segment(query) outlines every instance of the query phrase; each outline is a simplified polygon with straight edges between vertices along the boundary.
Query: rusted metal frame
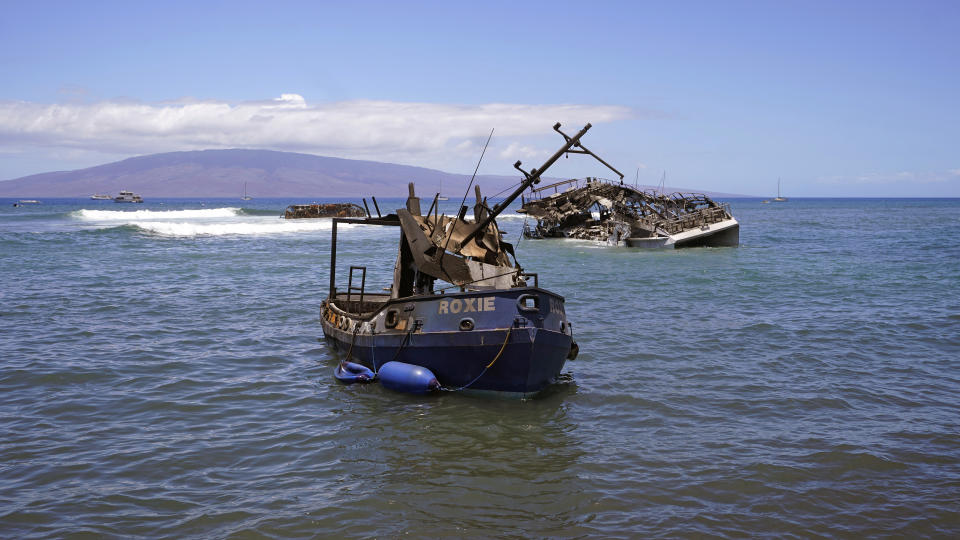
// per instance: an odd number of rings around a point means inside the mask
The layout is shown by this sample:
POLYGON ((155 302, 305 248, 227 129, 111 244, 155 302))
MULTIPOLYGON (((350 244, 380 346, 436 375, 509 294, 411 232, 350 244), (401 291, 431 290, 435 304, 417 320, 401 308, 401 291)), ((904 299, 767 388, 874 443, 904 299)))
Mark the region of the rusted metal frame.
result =
MULTIPOLYGON (((481 154, 474 172, 462 198, 457 220, 464 220, 466 209, 465 202, 469 192, 470 188, 473 184, 480 165, 487 149, 495 128, 492 128, 481 154)), ((450 233, 447 236, 442 250, 437 251, 436 260, 439 264, 441 269, 448 278, 450 277, 443 265, 443 255, 447 250, 455 228, 455 223, 451 225, 450 233)))
POLYGON ((438 208, 438 200, 441 193, 437 192, 425 216, 424 222, 430 230, 428 235, 432 237, 436 230, 439 225, 435 217, 434 222, 431 227, 429 218, 432 213, 438 208))
POLYGON ((352 302, 352 295, 353 291, 358 290, 360 292, 359 307, 356 311, 361 313, 363 310, 363 300, 365 289, 366 266, 359 266, 351 265, 349 272, 347 298, 347 302, 352 302), (359 289, 353 286, 353 282, 354 270, 361 270, 361 285, 359 289))
MULTIPOLYGON (((525 190, 539 181, 540 176, 568 150, 579 143, 580 138, 593 126, 589 123, 572 138, 563 135, 567 140, 565 145, 552 156, 539 169, 532 169, 529 173, 520 168, 521 162, 517 161, 513 166, 526 175, 526 180, 502 202, 496 205, 489 215, 480 223, 460 242, 461 246, 465 245, 479 234, 505 209, 525 190)), ((559 129, 560 122, 554 126, 555 131, 559 129)))
POLYGON ((381 218, 332 218, 331 245, 330 269, 329 292, 329 298, 334 299, 336 295, 335 281, 336 277, 336 263, 337 241, 338 223, 346 223, 366 225, 400 226, 399 218, 395 220, 387 219, 381 218))
POLYGON ((578 179, 570 179, 539 187, 540 188, 532 189, 531 190, 532 193, 538 193, 543 191, 547 189, 554 188, 565 184, 574 183, 578 181, 578 179))
MULTIPOLYGON (((579 153, 588 154, 592 156, 619 176, 622 181, 625 176, 612 166, 581 144, 579 144, 579 137, 576 146, 581 150, 568 150, 568 153, 579 153)), ((570 138, 560 130, 560 122, 554 125, 553 129, 562 135, 569 143, 570 138)))
POLYGON ((337 232, 339 219, 335 218, 332 221, 331 245, 330 276, 329 293, 328 298, 335 299, 336 295, 335 280, 336 261, 337 239, 337 232))

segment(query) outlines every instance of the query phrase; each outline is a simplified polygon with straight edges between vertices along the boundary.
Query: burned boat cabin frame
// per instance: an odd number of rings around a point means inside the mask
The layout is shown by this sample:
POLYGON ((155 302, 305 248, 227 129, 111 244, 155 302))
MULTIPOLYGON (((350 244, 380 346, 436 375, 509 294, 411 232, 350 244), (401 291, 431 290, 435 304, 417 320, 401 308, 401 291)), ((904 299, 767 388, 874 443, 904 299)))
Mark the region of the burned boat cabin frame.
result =
POLYGON ((620 182, 588 177, 584 180, 570 179, 532 190, 529 198, 524 198, 520 212, 537 219, 535 227, 525 227, 524 235, 531 238, 561 237, 594 240, 615 245, 624 244, 635 247, 737 246, 739 242, 739 225, 731 212, 729 204, 716 202, 706 195, 698 193, 673 193, 668 195, 651 190, 643 191, 620 182), (543 195, 548 189, 553 189, 553 193, 543 195), (571 186, 561 191, 561 186, 571 186))
POLYGON ((366 211, 358 205, 351 203, 311 203, 313 204, 291 205, 286 208, 284 214, 284 219, 336 218, 351 217, 363 217, 369 215, 366 211))

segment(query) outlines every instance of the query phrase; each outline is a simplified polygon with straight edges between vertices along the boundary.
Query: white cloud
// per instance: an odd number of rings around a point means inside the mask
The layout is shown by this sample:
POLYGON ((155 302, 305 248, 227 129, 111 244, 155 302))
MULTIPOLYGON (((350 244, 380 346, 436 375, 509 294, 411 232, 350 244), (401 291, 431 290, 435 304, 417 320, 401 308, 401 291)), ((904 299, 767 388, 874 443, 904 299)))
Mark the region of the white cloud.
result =
POLYGON ((500 157, 505 160, 514 161, 520 159, 527 159, 533 157, 542 155, 547 153, 528 145, 523 145, 517 142, 512 142, 499 152, 500 157))
POLYGON ((236 103, 190 99, 153 103, 110 101, 95 103, 44 104, 28 102, 0 102, 0 146, 39 149, 70 149, 103 153, 132 154, 215 148, 263 148, 360 158, 383 159, 404 155, 409 160, 452 153, 475 155, 493 127, 503 154, 520 157, 537 153, 515 139, 549 134, 557 120, 574 130, 589 122, 596 124, 627 118, 632 110, 617 106, 502 104, 461 105, 363 100, 309 105, 302 96, 290 93, 271 100, 236 103))

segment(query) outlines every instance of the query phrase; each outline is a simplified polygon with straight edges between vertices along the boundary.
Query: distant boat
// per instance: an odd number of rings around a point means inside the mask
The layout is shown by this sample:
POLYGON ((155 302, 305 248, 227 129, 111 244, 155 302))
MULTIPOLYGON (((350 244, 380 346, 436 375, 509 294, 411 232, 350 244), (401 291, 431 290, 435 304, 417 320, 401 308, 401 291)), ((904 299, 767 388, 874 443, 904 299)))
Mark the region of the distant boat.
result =
POLYGON ((252 198, 248 196, 247 195, 247 184, 245 181, 244 186, 244 190, 242 200, 251 200, 252 198))
POLYGON ((762 200, 761 203, 764 204, 769 204, 770 202, 770 200, 762 200))
POLYGON ((90 196, 91 201, 92 200, 111 200, 114 198, 110 195, 106 194, 95 194, 90 196))
POLYGON ((40 201, 30 199, 32 200, 19 200, 18 203, 22 205, 23 204, 40 204, 40 201))
POLYGON ((780 186, 781 180, 780 182, 780 178, 778 178, 778 193, 777 197, 772 200, 775 202, 786 202, 789 200, 786 198, 781 196, 780 186))
POLYGON ((442 184, 443 186, 443 181, 441 177, 439 184, 439 188, 437 196, 437 200, 440 201, 447 201, 450 199, 446 196, 443 196, 442 193, 443 189, 442 184))
POLYGON ((124 191, 120 191, 118 196, 113 198, 114 202, 119 203, 143 203, 142 197, 130 191, 124 191))

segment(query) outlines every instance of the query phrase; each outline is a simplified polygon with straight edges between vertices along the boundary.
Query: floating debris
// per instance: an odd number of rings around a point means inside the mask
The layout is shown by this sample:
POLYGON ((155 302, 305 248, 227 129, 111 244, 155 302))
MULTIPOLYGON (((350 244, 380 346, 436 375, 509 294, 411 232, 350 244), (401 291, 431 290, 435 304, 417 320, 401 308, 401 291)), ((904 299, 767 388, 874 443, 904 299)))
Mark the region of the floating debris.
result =
POLYGON ((559 237, 585 239, 632 247, 667 248, 714 246, 737 246, 739 242, 739 223, 732 215, 728 204, 715 202, 704 194, 659 194, 653 191, 641 191, 628 185, 598 178, 566 180, 531 190, 530 198, 524 198, 520 212, 537 219, 536 226, 525 225, 523 234, 529 238, 554 238, 559 237), (552 189, 553 193, 543 195, 552 189))
POLYGON ((321 204, 313 203, 315 204, 295 205, 291 205, 287 207, 284 214, 284 218, 289 219, 348 217, 365 217, 367 214, 364 208, 352 203, 333 203, 321 204))

